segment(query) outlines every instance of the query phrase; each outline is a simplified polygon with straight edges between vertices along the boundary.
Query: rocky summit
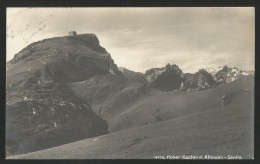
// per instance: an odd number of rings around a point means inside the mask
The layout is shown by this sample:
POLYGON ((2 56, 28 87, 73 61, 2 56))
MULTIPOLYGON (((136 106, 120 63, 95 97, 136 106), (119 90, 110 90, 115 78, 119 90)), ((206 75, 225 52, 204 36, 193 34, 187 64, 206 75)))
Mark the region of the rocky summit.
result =
POLYGON ((153 68, 146 71, 145 74, 146 78, 150 85, 162 91, 169 91, 177 89, 181 86, 183 75, 182 71, 178 66, 174 64, 172 65, 168 63, 165 67, 161 68, 153 68))
POLYGON ((214 86, 216 83, 213 78, 212 75, 205 70, 203 69, 200 70, 194 74, 192 74, 188 73, 184 74, 184 76, 182 84, 180 88, 180 90, 184 91, 197 90, 205 90, 210 88, 214 86))

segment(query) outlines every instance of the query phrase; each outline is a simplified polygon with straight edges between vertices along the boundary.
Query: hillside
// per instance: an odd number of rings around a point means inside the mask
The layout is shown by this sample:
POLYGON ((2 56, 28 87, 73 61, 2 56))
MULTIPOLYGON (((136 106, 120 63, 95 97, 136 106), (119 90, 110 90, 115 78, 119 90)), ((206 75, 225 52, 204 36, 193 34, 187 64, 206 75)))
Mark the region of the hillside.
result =
POLYGON ((109 73, 118 74, 122 73, 117 68, 110 56, 103 47, 100 46, 97 37, 92 34, 85 34, 72 37, 63 37, 47 39, 31 44, 18 53, 11 61, 7 63, 6 92, 6 150, 8 155, 24 153, 47 148, 75 141, 86 138, 108 133, 107 128, 107 123, 95 114, 88 102, 84 102, 73 95, 71 91, 66 85, 70 82, 78 81, 88 79, 96 75, 109 73))
POLYGON ((185 92, 183 91, 163 92, 149 88, 149 87, 141 85, 133 87, 128 84, 122 87, 122 83, 109 83, 105 81, 106 77, 102 76, 98 76, 103 80, 100 80, 101 84, 94 80, 95 87, 90 85, 86 86, 78 85, 71 85, 71 89, 73 90, 74 94, 86 101, 91 102, 88 98, 94 99, 95 101, 92 105, 92 107, 97 114, 107 121, 110 132, 117 131, 129 128, 167 120, 185 115, 203 111, 212 108, 219 108, 221 105, 221 96, 228 93, 243 92, 252 86, 253 77, 248 77, 245 79, 239 79, 231 84, 224 84, 215 89, 210 89, 202 92, 198 91, 185 92), (108 88, 108 86, 112 88, 112 86, 117 87, 117 89, 111 89, 114 92, 108 92, 102 88, 108 88), (100 97, 105 93, 110 93, 104 98, 100 97), (93 92, 90 95, 89 92, 93 92), (120 88, 125 88, 121 90, 120 88))
MULTIPOLYGON (((146 159, 155 158, 155 156, 180 155, 200 155, 223 156, 228 157, 228 155, 234 156, 238 155, 245 159, 253 158, 253 151, 254 139, 253 134, 254 130, 253 127, 254 121, 252 96, 253 94, 252 78, 247 78, 223 85, 213 91, 205 93, 205 100, 192 99, 190 103, 197 104, 204 103, 200 105, 206 107, 201 111, 187 104, 186 108, 191 108, 195 112, 183 112, 183 116, 177 116, 168 120, 140 126, 84 140, 45 150, 35 152, 18 156, 11 157, 11 159, 80 159, 99 158, 103 159, 120 158, 127 158, 134 159, 139 158, 146 159), (220 95, 228 89, 232 94, 230 103, 221 108, 217 102, 215 106, 210 103, 214 99, 219 100, 218 96, 206 98, 213 92, 220 95)), ((194 92, 195 95, 202 96, 199 92, 194 92)), ((171 108, 172 114, 177 108, 171 108)), ((185 103, 181 106, 184 110, 185 103)), ((147 109, 145 110, 151 113, 153 112, 147 109)))

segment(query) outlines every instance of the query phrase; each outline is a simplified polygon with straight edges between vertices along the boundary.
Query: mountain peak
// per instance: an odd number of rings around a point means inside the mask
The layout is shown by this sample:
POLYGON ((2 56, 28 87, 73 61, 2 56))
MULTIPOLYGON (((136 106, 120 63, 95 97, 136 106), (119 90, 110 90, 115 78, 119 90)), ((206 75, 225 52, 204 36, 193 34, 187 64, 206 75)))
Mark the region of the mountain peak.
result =
POLYGON ((157 68, 153 68, 146 71, 145 74, 147 80, 151 85, 160 90, 164 91, 168 91, 172 90, 177 89, 180 87, 182 80, 183 75, 182 71, 176 64, 172 64, 172 65, 168 63, 165 67, 157 68))
POLYGON ((85 80, 95 75, 100 74, 111 73, 116 75, 120 73, 111 56, 106 50, 106 49, 100 46, 98 38, 95 34, 72 34, 67 36, 45 39, 41 41, 35 42, 29 45, 18 53, 15 56, 8 64, 8 68, 9 72, 15 73, 24 72, 35 72, 40 70, 44 70, 46 76, 48 76, 60 81, 72 81, 85 80))
POLYGON ((249 75, 252 74, 252 71, 249 71, 241 70, 236 67, 229 67, 226 65, 222 66, 220 66, 216 68, 210 68, 206 69, 214 78, 215 81, 220 82, 226 82, 228 83, 233 81, 243 76, 249 75))
POLYGON ((32 55, 36 56, 37 55, 39 56, 44 54, 46 52, 44 50, 49 50, 47 49, 54 51, 58 50, 62 51, 65 56, 66 52, 70 52, 76 49, 87 49, 87 51, 94 51, 94 52, 106 54, 107 53, 106 49, 100 46, 99 41, 96 35, 91 33, 87 34, 80 34, 71 36, 71 35, 61 37, 57 37, 45 39, 32 43, 26 47, 16 54, 15 54, 13 59, 9 62, 14 63, 15 63, 21 60, 28 58, 30 59, 32 55), (42 52, 43 53, 36 54, 35 52, 40 51, 38 50, 42 50, 42 52))
POLYGON ((199 71, 193 74, 188 73, 184 74, 183 82, 180 88, 180 90, 186 91, 193 90, 204 90, 209 88, 215 85, 215 82, 211 74, 209 73, 204 69, 200 69, 199 71))

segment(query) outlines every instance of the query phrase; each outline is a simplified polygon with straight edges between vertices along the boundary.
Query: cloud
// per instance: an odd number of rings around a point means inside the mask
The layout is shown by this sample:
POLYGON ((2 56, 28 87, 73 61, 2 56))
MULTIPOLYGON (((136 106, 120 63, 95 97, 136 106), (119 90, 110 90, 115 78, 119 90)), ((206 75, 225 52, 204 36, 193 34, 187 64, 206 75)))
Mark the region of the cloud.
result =
POLYGON ((186 72, 190 71, 193 72, 202 67, 214 67, 225 64, 243 69, 254 69, 254 40, 255 35, 254 22, 254 8, 8 8, 7 11, 7 46, 7 60, 9 60, 19 51, 30 43, 47 38, 67 35, 68 31, 74 30, 80 33, 94 33, 98 36, 101 45, 109 51, 117 65, 141 72, 153 67, 161 67, 168 63, 177 64, 186 72))

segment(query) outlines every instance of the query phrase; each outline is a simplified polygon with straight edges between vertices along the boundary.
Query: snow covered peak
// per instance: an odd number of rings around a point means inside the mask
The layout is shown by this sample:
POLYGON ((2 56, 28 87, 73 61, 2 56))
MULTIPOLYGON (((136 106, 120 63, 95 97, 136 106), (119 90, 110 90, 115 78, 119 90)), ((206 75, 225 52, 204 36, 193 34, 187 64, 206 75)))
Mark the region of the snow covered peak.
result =
POLYGON ((250 75, 251 73, 251 72, 243 70, 240 70, 237 68, 236 67, 230 68, 226 66, 220 66, 216 68, 208 68, 204 70, 208 71, 211 75, 212 73, 212 75, 214 79, 215 80, 219 82, 226 82, 228 83, 233 81, 244 76, 250 75))

